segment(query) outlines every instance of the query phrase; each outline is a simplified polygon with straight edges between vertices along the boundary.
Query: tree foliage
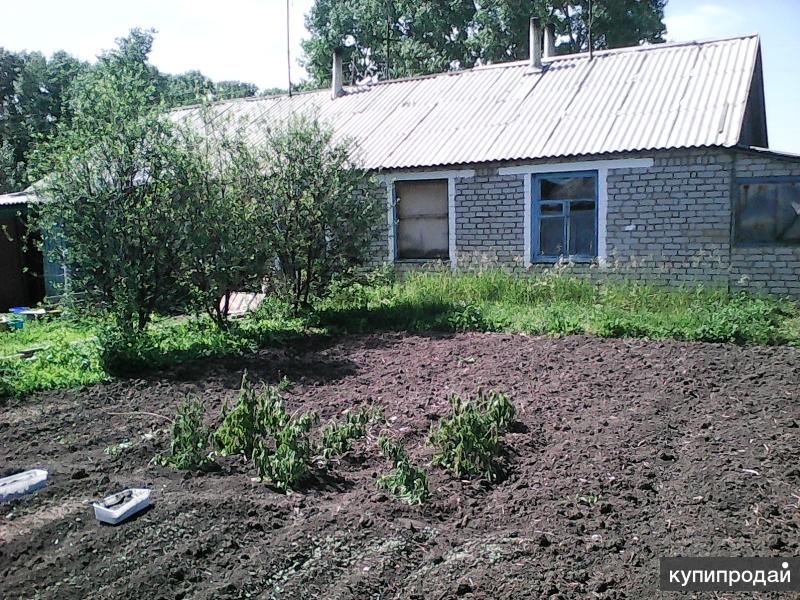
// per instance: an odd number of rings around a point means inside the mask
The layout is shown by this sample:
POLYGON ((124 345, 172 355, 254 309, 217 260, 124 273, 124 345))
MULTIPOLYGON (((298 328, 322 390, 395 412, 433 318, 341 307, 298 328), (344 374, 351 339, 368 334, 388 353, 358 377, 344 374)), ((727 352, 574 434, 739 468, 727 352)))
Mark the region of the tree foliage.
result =
POLYGON ((259 200, 259 234, 272 251, 278 270, 273 279, 274 288, 288 298, 295 310, 309 304, 310 298, 323 296, 334 279, 345 277, 350 270, 364 264, 382 213, 382 203, 366 173, 352 163, 354 149, 348 141, 335 141, 330 128, 313 119, 295 117, 284 123, 263 130, 264 143, 256 149, 256 161, 250 194, 259 200))
MULTIPOLYGON (((317 84, 330 82, 330 66, 333 49, 343 49, 345 64, 354 80, 372 76, 401 77, 471 67, 479 63, 525 59, 528 52, 528 19, 533 16, 540 16, 545 23, 554 23, 560 42, 558 53, 573 53, 588 49, 589 0, 559 2, 552 0, 451 0, 444 2, 429 0, 316 0, 305 22, 311 36, 303 42, 306 69, 317 84)), ((595 50, 663 41, 665 0, 593 0, 592 45, 595 50)))
POLYGON ((127 36, 118 39, 115 48, 101 55, 94 65, 79 60, 63 51, 56 52, 49 58, 38 52, 14 52, 0 47, 0 193, 22 190, 39 174, 27 172, 28 162, 37 162, 32 155, 61 129, 70 126, 74 107, 85 103, 84 110, 90 107, 91 99, 86 94, 107 71, 108 61, 148 64, 141 77, 152 86, 151 100, 166 107, 176 107, 213 100, 254 96, 258 90, 254 84, 236 81, 214 82, 197 70, 175 75, 162 73, 147 61, 156 33, 152 30, 132 29, 127 36))

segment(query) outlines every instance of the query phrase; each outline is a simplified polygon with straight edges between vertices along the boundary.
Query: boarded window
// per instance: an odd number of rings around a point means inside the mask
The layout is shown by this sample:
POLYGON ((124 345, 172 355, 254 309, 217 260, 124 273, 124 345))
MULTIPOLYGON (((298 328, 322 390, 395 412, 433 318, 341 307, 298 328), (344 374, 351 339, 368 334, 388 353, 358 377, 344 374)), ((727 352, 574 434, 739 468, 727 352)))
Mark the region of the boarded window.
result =
POLYGON ((735 210, 735 241, 744 244, 800 244, 800 180, 779 180, 771 181, 764 179, 740 184, 738 197, 735 210))
POLYGON ((596 256, 596 207, 597 203, 596 176, 592 173, 577 175, 544 175, 535 177, 533 186, 534 218, 534 257, 541 260, 552 260, 563 256, 575 258, 591 258, 596 256))
POLYGON ((448 193, 448 180, 425 180, 423 181, 404 181, 395 183, 397 230, 397 258, 402 259, 441 259, 445 260, 449 258, 448 193))

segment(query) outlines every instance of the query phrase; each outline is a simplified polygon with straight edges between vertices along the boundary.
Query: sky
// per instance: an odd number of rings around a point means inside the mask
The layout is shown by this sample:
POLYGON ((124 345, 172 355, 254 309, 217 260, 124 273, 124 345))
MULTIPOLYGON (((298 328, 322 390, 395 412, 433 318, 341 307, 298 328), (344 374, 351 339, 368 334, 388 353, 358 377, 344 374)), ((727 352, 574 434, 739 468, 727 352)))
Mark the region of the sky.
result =
MULTIPOLYGON (((125 35, 132 27, 155 28, 158 33, 150 60, 161 70, 173 74, 197 69, 215 80, 240 80, 256 83, 260 88, 287 87, 286 0, 136 0, 129 2, 114 0, 32 0, 14 2, 5 0, 0 16, 0 46, 13 50, 38 50, 48 55, 61 49, 86 60, 92 60, 101 50, 113 47, 115 38, 125 35)), ((756 33, 761 34, 770 147, 800 154, 800 0, 668 0, 665 18, 668 41, 682 41, 756 33)), ((289 0, 290 45, 293 83, 300 81, 305 74, 299 62, 301 55, 299 43, 305 34, 304 17, 314 0, 289 0)))

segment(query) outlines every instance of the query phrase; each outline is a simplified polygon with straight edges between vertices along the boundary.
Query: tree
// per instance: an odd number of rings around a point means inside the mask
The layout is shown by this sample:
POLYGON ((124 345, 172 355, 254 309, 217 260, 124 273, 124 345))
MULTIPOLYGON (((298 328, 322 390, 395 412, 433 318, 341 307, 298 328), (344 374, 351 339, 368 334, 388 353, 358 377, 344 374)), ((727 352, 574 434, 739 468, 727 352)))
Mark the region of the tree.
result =
POLYGON ((256 150, 257 165, 249 185, 249 195, 258 200, 257 234, 271 250, 277 265, 277 275, 274 280, 275 287, 289 299, 295 311, 309 304, 311 298, 324 296, 333 278, 345 278, 350 270, 363 264, 383 214, 383 204, 366 173, 352 164, 353 147, 347 142, 334 142, 332 130, 318 121, 295 117, 283 124, 273 125, 263 130, 264 144, 256 150))
MULTIPOLYGON (((553 0, 452 0, 445 2, 430 0, 316 0, 305 22, 311 37, 303 42, 305 66, 317 86, 330 82, 330 63, 333 49, 343 49, 345 65, 355 80, 377 75, 383 78, 417 75, 471 67, 479 63, 525 59, 528 52, 528 21, 531 16, 539 16, 547 23, 555 24, 558 37, 566 40, 558 46, 558 53, 573 53, 588 49, 588 0, 558 2, 553 0)), ((595 0, 593 4, 592 45, 594 50, 663 41, 665 0, 595 0)))
POLYGON ((86 64, 63 52, 57 52, 48 60, 40 53, 15 53, 0 48, 0 141, 2 157, 0 161, 0 192, 16 191, 25 187, 25 162, 29 154, 40 140, 48 138, 54 134, 57 124, 69 119, 66 99, 70 83, 86 68, 86 64))
POLYGON ((174 303, 180 263, 188 238, 186 213, 194 200, 194 186, 201 178, 203 166, 165 115, 145 49, 149 49, 146 36, 120 39, 118 48, 101 56, 96 66, 77 79, 71 99, 72 123, 59 129, 59 134, 39 155, 38 171, 47 174, 38 189, 45 201, 39 204, 39 225, 51 238, 58 236, 59 259, 67 266, 73 288, 84 294, 89 301, 108 310, 123 338, 129 339, 144 330, 155 310, 169 310, 174 303))
POLYGON ((217 115, 209 105, 201 107, 193 129, 182 127, 185 142, 197 158, 199 180, 190 186, 194 192, 193 201, 186 214, 188 219, 186 229, 189 233, 181 264, 182 285, 190 299, 190 304, 197 312, 208 314, 220 329, 228 329, 229 300, 232 293, 239 291, 260 291, 265 276, 272 265, 270 248, 259 227, 259 200, 251 194, 253 177, 258 169, 256 153, 252 150, 245 131, 223 115, 217 115))

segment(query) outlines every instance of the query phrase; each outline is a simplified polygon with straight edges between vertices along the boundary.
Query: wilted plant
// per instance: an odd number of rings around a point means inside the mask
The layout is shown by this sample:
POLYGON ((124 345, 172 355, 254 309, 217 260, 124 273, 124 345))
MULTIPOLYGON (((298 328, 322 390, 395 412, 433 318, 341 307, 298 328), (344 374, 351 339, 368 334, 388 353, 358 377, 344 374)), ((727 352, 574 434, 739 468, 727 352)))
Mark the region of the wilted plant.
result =
POLYGON ((344 423, 339 423, 333 420, 328 423, 322 430, 321 447, 323 458, 329 458, 336 456, 340 456, 352 448, 353 441, 365 436, 367 425, 373 420, 382 418, 382 411, 369 407, 363 407, 355 412, 347 412, 344 423))
POLYGON ((502 470, 497 460, 502 454, 502 437, 514 421, 516 412, 506 395, 491 391, 487 393, 480 390, 474 400, 463 400, 456 394, 450 395, 451 416, 442 419, 438 427, 433 429, 429 437, 429 442, 436 450, 432 464, 443 467, 458 477, 484 477, 489 480, 495 480, 502 470))
POLYGON ((318 415, 313 411, 296 418, 288 418, 280 428, 274 431, 274 450, 265 444, 260 444, 254 452, 253 461, 261 478, 270 480, 278 487, 285 490, 291 490, 307 476, 312 466, 312 458, 315 452, 308 435, 312 427, 318 423, 318 415))
POLYGON ((380 476, 376 484, 380 488, 384 489, 397 498, 411 504, 421 504, 430 497, 427 475, 423 471, 412 464, 406 450, 399 444, 387 436, 381 436, 378 442, 383 455, 394 463, 394 468, 389 474, 380 476))
POLYGON ((231 410, 223 408, 223 420, 215 435, 216 443, 224 455, 242 454, 248 460, 252 460, 260 478, 270 480, 283 489, 291 489, 305 477, 311 468, 315 449, 307 435, 318 420, 318 415, 312 411, 295 418, 289 415, 276 388, 270 385, 257 390, 249 383, 245 374, 236 406, 231 410))
POLYGON ((202 403, 197 400, 187 400, 179 408, 171 429, 170 457, 155 456, 154 462, 158 464, 170 465, 179 470, 198 469, 212 462, 210 447, 211 432, 203 423, 205 410, 202 403))

